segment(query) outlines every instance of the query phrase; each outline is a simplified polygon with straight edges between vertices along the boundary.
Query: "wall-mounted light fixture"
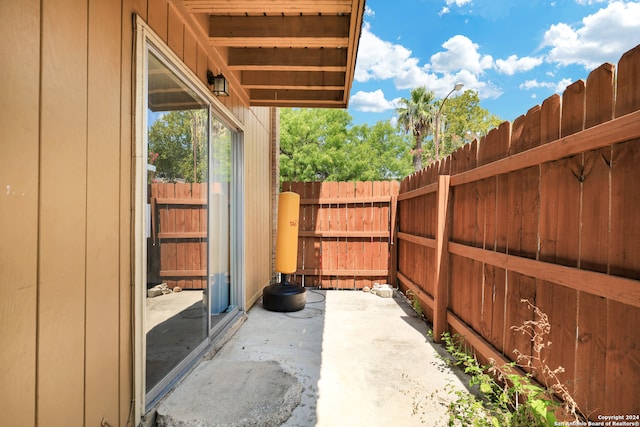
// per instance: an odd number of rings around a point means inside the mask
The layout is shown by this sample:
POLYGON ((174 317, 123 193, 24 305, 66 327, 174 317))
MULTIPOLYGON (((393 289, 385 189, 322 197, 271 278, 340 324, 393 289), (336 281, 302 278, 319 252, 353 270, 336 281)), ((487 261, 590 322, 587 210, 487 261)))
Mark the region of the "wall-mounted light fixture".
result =
POLYGON ((229 96, 228 82, 226 78, 221 73, 214 77, 213 71, 207 70, 207 80, 209 84, 213 86, 213 93, 218 96, 229 96))

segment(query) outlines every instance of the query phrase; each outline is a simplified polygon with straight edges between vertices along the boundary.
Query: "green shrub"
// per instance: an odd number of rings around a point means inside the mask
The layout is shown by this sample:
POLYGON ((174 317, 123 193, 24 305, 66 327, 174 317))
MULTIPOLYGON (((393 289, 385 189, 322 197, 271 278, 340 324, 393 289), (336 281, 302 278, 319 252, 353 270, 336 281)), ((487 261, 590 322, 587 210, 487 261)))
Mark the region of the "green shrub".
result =
POLYGON ((562 404, 556 399, 556 395, 563 401, 562 405, 564 412, 578 421, 582 415, 565 385, 561 383, 557 375, 565 370, 561 367, 554 369, 549 368, 541 352, 551 344, 546 338, 550 331, 550 325, 547 315, 526 300, 522 300, 535 314, 535 320, 527 321, 521 326, 511 328, 530 337, 533 350, 531 355, 527 355, 515 349, 516 361, 500 366, 491 358, 489 366, 480 365, 477 359, 467 351, 464 345, 464 337, 456 334, 452 336, 448 332, 442 335, 446 350, 452 355, 454 364, 462 368, 470 377, 469 384, 473 392, 449 390, 457 395, 457 399, 449 405, 449 426, 499 427, 508 426, 529 426, 550 427, 556 425, 555 412, 562 404), (527 368, 530 372, 524 373, 518 368, 527 368), (534 376, 544 384, 536 383, 534 376))

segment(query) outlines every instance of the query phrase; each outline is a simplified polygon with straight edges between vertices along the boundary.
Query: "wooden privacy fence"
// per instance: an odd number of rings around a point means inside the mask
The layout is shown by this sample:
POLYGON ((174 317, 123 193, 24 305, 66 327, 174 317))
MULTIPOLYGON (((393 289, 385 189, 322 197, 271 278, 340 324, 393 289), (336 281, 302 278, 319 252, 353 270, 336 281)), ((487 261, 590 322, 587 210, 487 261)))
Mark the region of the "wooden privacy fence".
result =
POLYGON ((172 289, 176 286, 186 289, 206 289, 207 259, 207 183, 151 183, 148 188, 150 225, 147 249, 148 271, 148 284, 155 284, 164 282, 172 289))
POLYGON ((481 359, 502 362, 515 359, 514 349, 532 355, 530 339, 510 328, 536 318, 521 300, 529 300, 549 316, 551 347, 543 352, 550 368, 565 367, 560 375, 583 411, 596 421, 599 415, 639 414, 640 406, 640 46, 621 57, 617 68, 607 63, 590 73, 588 79, 571 84, 561 96, 552 96, 511 123, 506 122, 478 142, 467 145, 444 160, 403 180, 398 198, 398 280, 402 288, 411 290, 421 301, 426 315, 432 322, 436 340, 447 330, 463 335, 481 359))
POLYGON ((385 283, 390 280, 390 253, 391 225, 395 216, 395 197, 398 193, 399 183, 395 181, 377 182, 286 182, 282 184, 282 191, 290 191, 298 193, 301 198, 299 219, 298 268, 293 278, 297 282, 310 286, 341 289, 360 289, 366 286, 371 287, 375 281, 385 283))

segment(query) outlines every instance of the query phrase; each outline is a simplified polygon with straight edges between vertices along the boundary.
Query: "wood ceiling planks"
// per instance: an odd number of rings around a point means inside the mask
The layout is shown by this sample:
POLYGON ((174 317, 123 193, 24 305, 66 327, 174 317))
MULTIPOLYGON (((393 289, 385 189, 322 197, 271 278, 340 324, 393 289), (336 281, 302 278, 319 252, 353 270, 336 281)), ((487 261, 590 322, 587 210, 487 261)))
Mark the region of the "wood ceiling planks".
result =
POLYGON ((250 105, 289 106, 313 106, 346 108, 353 77, 364 8, 364 0, 183 0, 184 6, 204 28, 212 48, 227 60, 225 73, 233 73, 234 80, 239 81, 243 90, 248 95, 250 105))

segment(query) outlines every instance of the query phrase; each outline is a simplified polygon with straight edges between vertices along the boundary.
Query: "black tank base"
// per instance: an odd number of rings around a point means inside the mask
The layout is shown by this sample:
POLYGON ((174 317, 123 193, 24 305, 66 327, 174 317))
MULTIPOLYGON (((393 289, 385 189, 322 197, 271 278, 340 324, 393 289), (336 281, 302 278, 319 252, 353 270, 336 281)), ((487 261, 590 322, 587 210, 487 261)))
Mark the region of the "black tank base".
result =
POLYGON ((264 288, 263 293, 263 307, 269 311, 284 312, 292 312, 304 309, 306 302, 306 289, 299 285, 298 284, 272 284, 264 288))

